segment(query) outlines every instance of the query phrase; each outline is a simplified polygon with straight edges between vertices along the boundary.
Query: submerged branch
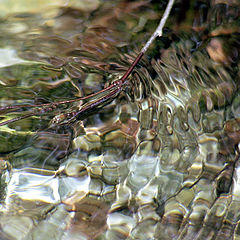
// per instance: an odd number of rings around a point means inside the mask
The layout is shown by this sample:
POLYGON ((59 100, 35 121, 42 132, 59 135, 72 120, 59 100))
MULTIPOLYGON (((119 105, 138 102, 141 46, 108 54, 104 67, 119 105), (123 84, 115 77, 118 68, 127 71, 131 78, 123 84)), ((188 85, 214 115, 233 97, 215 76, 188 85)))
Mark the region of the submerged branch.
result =
POLYGON ((47 112, 51 111, 61 104, 65 104, 90 99, 99 95, 96 100, 91 101, 81 106, 78 111, 71 112, 57 116, 51 121, 51 124, 61 124, 66 121, 66 117, 68 120, 68 122, 71 121, 77 117, 81 119, 81 115, 85 116, 89 113, 97 109, 101 106, 105 105, 109 102, 113 101, 124 89, 128 77, 132 72, 135 67, 139 62, 142 57, 152 43, 158 36, 161 37, 162 35, 162 30, 167 20, 175 0, 169 0, 168 4, 158 26, 155 31, 151 36, 142 49, 134 61, 129 68, 122 77, 122 78, 114 82, 107 87, 99 91, 86 96, 74 99, 63 101, 48 103, 44 104, 26 105, 21 105, 1 107, 0 111, 15 110, 25 108, 43 108, 38 112, 36 110, 31 113, 23 116, 18 117, 5 121, 0 122, 0 126, 2 126, 31 116, 44 114, 47 112))

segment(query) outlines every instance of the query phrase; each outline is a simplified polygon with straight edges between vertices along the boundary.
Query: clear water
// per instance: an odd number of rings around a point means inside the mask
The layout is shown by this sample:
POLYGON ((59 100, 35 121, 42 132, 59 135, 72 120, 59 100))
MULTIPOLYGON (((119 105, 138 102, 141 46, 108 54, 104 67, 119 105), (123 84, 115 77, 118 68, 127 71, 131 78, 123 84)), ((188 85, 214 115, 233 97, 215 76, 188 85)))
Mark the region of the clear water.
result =
POLYGON ((239 129, 240 116, 239 99, 239 3, 235 1, 177 1, 165 27, 163 37, 156 40, 129 78, 127 88, 112 102, 84 118, 61 125, 51 125, 52 118, 78 110, 82 102, 65 103, 40 115, 41 107, 5 111, 4 106, 26 104, 39 104, 74 99, 100 90, 121 77, 130 65, 157 25, 166 5, 166 1, 106 1, 102 0, 62 1, 21 1, 2 1, 0 8, 0 85, 1 121, 33 113, 30 117, 0 127, 0 239, 62 239, 162 239, 214 239, 239 238, 239 129))

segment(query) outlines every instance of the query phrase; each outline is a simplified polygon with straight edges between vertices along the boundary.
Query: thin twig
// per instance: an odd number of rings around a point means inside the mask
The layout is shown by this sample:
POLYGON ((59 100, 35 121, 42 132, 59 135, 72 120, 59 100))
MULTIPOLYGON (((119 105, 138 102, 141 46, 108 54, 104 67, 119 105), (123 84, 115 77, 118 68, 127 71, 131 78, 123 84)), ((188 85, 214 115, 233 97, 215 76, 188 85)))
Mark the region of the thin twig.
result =
MULTIPOLYGON (((126 83, 127 78, 131 73, 149 47, 156 38, 162 36, 162 30, 167 20, 175 0, 169 0, 168 4, 158 26, 147 42, 141 50, 137 57, 122 77, 121 79, 114 82, 107 87, 97 92, 90 94, 86 96, 64 101, 55 102, 43 104, 27 105, 20 105, 12 106, 0 107, 0 111, 10 110, 10 109, 14 110, 24 108, 30 108, 41 107, 45 108, 43 112, 50 111, 56 107, 61 104, 65 104, 88 99, 104 93, 107 95, 101 96, 96 100, 91 103, 87 103, 81 107, 79 111, 72 112, 73 117, 75 115, 77 116, 81 114, 85 115, 88 111, 92 111, 95 107, 96 108, 103 103, 110 101, 117 97, 120 92, 123 91, 123 87, 126 83), (110 90, 110 93, 105 93, 110 90)), ((11 119, 0 123, 0 126, 26 118, 35 115, 32 113, 27 115, 11 119)), ((72 113, 67 113, 70 115, 72 113)))
POLYGON ((162 30, 166 22, 171 10, 174 3, 174 0, 169 0, 168 4, 165 10, 163 17, 162 17, 158 26, 155 31, 151 36, 150 38, 144 46, 141 51, 143 53, 145 53, 149 47, 156 38, 157 36, 161 37, 162 35, 162 30))
POLYGON ((30 113, 28 114, 14 118, 1 122, 0 121, 0 126, 4 126, 4 125, 18 121, 29 117, 37 115, 34 113, 30 113))

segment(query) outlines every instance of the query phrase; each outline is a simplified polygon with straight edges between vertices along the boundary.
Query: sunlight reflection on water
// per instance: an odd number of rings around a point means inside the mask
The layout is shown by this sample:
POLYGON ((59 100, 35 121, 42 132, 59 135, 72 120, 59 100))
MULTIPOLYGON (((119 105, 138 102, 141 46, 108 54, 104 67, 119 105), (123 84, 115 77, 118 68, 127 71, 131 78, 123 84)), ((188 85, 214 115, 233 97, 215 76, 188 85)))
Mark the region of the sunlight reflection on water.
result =
POLYGON ((21 109, 0 109, 1 121, 33 113, 30 117, 0 127, 0 239, 63 239, 144 239, 197 239, 239 237, 238 228, 239 163, 238 159, 239 131, 239 45, 237 20, 239 16, 238 5, 233 1, 227 3, 196 1, 187 6, 177 3, 164 31, 164 36, 156 41, 130 77, 127 88, 112 102, 84 119, 71 122, 67 124, 50 126, 53 118, 79 109, 80 102, 73 102, 43 109, 38 105, 61 100, 67 100, 83 96, 102 89, 122 76, 156 26, 164 8, 154 1, 101 1, 97 0, 71 1, 29 1, 27 5, 22 1, 3 1, 0 7, 1 17, 0 28, 2 32, 0 40, 0 106, 31 104, 37 105, 33 110, 25 106, 21 109))

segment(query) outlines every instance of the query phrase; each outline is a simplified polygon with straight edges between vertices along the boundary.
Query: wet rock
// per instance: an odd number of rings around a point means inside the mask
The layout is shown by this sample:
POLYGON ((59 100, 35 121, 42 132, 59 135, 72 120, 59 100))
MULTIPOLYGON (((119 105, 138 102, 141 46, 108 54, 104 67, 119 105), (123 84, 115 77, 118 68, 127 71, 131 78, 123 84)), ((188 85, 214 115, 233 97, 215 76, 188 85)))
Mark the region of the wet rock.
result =
POLYGON ((97 150, 101 148, 101 141, 100 137, 96 134, 88 134, 88 135, 76 137, 73 141, 73 149, 77 149, 85 151, 88 151, 97 150))
POLYGON ((228 57, 224 51, 223 46, 223 42, 219 39, 216 38, 212 39, 207 47, 208 54, 209 54, 212 59, 216 62, 221 63, 228 63, 228 57))
POLYGON ((94 239, 104 231, 106 230, 107 226, 107 215, 109 206, 104 202, 100 200, 92 198, 89 197, 79 202, 74 204, 74 216, 69 224, 68 230, 64 233, 64 235, 63 239, 70 239, 74 238, 80 234, 86 238, 87 239, 94 239))

